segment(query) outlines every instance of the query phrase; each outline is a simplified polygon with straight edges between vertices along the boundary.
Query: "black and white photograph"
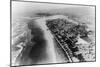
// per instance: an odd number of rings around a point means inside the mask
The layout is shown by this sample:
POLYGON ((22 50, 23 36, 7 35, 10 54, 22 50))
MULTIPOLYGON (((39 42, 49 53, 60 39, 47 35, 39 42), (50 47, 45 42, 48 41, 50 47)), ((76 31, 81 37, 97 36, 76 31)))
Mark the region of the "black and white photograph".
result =
POLYGON ((96 19, 95 13, 96 15, 96 7, 93 5, 85 5, 77 4, 59 3, 40 2, 32 1, 11 1, 11 35, 11 46, 10 50, 11 54, 10 56, 11 62, 11 66, 32 66, 36 65, 55 64, 65 64, 70 63, 94 62, 96 61, 96 21, 95 17, 96 19))

